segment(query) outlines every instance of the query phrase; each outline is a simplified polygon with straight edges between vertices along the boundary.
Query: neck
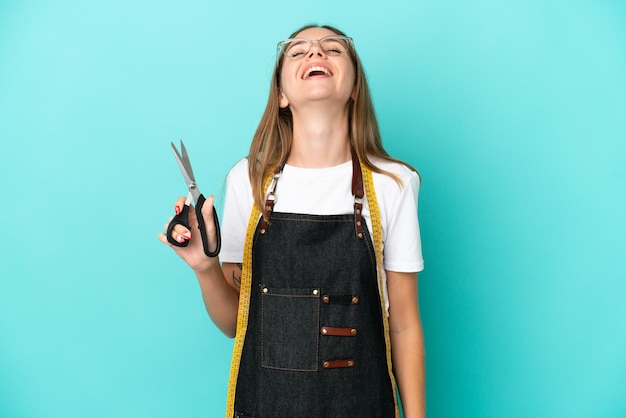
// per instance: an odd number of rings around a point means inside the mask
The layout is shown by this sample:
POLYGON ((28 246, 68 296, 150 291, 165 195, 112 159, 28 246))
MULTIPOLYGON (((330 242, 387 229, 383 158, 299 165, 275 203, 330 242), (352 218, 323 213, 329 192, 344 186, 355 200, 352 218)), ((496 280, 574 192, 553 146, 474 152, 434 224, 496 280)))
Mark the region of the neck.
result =
POLYGON ((348 133, 348 108, 338 109, 330 107, 323 103, 318 106, 312 106, 306 109, 292 109, 293 121, 293 142, 287 163, 298 167, 309 168, 319 168, 335 166, 348 161, 351 159, 350 145, 348 133))

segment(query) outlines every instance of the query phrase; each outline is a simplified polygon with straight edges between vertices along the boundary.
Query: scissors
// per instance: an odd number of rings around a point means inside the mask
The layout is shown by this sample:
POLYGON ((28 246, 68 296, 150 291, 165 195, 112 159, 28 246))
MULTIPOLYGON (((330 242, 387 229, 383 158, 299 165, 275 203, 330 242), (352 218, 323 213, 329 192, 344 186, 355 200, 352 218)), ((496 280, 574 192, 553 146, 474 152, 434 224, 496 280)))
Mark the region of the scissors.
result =
POLYGON ((221 236, 218 218, 215 208, 213 208, 213 217, 216 229, 216 238, 217 243, 215 251, 210 251, 205 221, 201 211, 206 199, 203 194, 201 194, 197 186, 187 152, 182 140, 180 140, 181 153, 179 153, 174 143, 170 143, 180 169, 187 184, 189 192, 184 206, 180 212, 172 218, 167 229, 167 238, 168 242, 177 247, 186 247, 189 242, 185 241, 181 243, 175 240, 172 236, 172 230, 177 225, 181 225, 190 230, 188 218, 190 204, 193 198, 199 228, 201 235, 204 252, 208 257, 215 257, 219 254, 221 247, 221 236))

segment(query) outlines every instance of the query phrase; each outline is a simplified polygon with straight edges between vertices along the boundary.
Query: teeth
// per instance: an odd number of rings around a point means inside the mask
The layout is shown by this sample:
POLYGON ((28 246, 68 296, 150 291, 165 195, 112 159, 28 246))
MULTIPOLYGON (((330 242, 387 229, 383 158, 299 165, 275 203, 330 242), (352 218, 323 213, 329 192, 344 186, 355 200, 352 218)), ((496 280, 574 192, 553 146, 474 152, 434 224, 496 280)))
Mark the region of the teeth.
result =
POLYGON ((325 68, 321 66, 313 66, 307 70, 303 78, 307 78, 309 77, 311 73, 317 71, 322 72, 327 76, 331 76, 330 72, 325 68))

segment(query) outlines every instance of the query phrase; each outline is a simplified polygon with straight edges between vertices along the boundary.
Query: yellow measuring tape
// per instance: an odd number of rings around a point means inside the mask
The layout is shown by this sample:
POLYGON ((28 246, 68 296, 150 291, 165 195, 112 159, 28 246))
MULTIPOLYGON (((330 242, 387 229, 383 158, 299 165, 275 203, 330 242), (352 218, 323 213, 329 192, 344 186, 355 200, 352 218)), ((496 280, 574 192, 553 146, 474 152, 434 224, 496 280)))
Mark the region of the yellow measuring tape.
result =
MULTIPOLYGON (((232 418, 234 414, 234 405, 236 389, 245 336, 248 324, 252 277, 252 246, 257 224, 261 216, 259 209, 253 205, 248 224, 245 240, 237 323, 236 336, 233 350, 227 397, 226 418, 232 418)), ((385 295, 383 284, 382 241, 382 229, 376 195, 373 183, 372 172, 361 163, 366 198, 368 202, 372 226, 372 231, 377 267, 378 284, 385 337, 388 371, 391 381, 394 398, 396 418, 400 417, 396 394, 396 383, 392 369, 391 347, 385 295)), ((269 184, 274 176, 270 175, 265 180, 264 191, 268 188, 269 184)))
MULTIPOLYGON (((230 375, 229 379, 226 412, 226 418, 232 418, 234 415, 234 408, 235 394, 240 364, 248 322, 252 277, 252 246, 257 224, 261 216, 260 210, 254 205, 253 205, 248 223, 244 248, 244 254, 242 264, 242 273, 239 300, 236 334, 231 363, 230 375)), ((273 176, 269 175, 264 182, 264 191, 268 188, 273 176)))
POLYGON ((388 371, 392 386, 395 408, 395 414, 396 418, 400 417, 396 393, 396 382, 393 372, 391 350, 391 345, 388 316, 387 317, 386 301, 383 280, 383 265, 382 242, 382 228, 379 209, 373 182, 372 172, 361 164, 364 180, 365 193, 368 203, 372 227, 372 233, 377 264, 378 287, 379 291, 385 339, 388 371))

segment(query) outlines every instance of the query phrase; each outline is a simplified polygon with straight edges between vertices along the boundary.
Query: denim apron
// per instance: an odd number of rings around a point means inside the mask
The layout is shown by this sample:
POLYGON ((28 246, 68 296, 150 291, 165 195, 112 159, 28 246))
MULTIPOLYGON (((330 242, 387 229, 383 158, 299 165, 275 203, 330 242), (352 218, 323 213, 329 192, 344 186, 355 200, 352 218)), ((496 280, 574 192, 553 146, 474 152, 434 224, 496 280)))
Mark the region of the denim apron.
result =
MULTIPOLYGON (((396 417, 394 384, 390 372, 377 278, 377 264, 373 245, 365 221, 355 233, 355 215, 312 215, 273 212, 268 223, 260 220, 256 227, 252 248, 252 277, 249 300, 249 317, 239 365, 234 401, 235 417, 275 418, 286 417, 338 418, 353 417, 396 417)), ((354 170, 353 177, 361 175, 360 170, 354 170)))

